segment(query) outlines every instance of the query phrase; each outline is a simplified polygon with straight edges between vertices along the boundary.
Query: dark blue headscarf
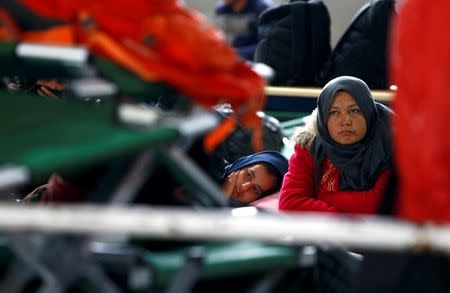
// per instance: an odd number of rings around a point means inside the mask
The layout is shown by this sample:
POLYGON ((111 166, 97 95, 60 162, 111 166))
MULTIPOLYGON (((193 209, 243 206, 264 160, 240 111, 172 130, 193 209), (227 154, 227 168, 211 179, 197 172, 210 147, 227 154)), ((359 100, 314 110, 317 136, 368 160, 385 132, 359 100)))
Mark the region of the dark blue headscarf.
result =
POLYGON ((392 158, 392 146, 390 126, 390 118, 392 111, 387 107, 379 103, 375 102, 369 89, 365 82, 357 78, 349 76, 342 76, 332 80, 325 85, 318 99, 318 109, 317 118, 318 134, 315 140, 312 152, 318 167, 320 168, 324 158, 328 157, 334 165, 336 165, 340 172, 339 187, 342 190, 366 190, 371 188, 375 183, 381 171, 391 166, 392 158), (339 91, 344 91, 351 95, 360 108, 366 121, 367 128, 367 132, 364 138, 359 142, 349 145, 343 145, 334 141, 329 134, 327 127, 327 121, 329 109, 333 101, 334 96, 339 91))
MULTIPOLYGON (((260 163, 266 163, 272 165, 278 172, 278 180, 277 180, 280 184, 285 174, 288 170, 288 160, 280 153, 276 151, 263 151, 257 153, 239 158, 232 163, 226 166, 224 175, 222 176, 222 180, 227 177, 230 173, 248 166, 260 163)), ((276 186, 275 189, 279 189, 279 186, 276 186)), ((272 193, 270 191, 266 193, 272 193)))

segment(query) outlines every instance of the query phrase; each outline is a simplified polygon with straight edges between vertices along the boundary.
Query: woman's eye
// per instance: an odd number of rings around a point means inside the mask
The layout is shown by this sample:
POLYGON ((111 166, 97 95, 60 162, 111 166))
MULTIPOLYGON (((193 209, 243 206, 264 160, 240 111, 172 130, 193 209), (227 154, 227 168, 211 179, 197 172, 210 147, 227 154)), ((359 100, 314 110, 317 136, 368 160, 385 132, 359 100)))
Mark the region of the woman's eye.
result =
POLYGON ((250 172, 248 171, 245 173, 247 178, 250 179, 252 178, 250 177, 252 177, 250 172))
POLYGON ((351 109, 350 112, 353 113, 359 113, 360 111, 360 109, 358 108, 353 108, 355 109, 351 109))
POLYGON ((338 113, 338 111, 330 111, 329 114, 329 116, 336 116, 338 113))
POLYGON ((256 188, 254 188, 253 191, 256 195, 259 195, 260 193, 260 191, 256 188))

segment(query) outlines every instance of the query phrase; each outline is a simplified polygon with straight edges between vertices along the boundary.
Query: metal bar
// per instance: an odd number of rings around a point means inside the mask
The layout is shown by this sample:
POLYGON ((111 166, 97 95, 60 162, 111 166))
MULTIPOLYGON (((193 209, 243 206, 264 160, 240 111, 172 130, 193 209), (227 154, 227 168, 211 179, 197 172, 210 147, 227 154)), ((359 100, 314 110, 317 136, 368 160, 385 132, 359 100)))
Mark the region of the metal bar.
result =
POLYGON ((86 48, 82 47, 58 46, 54 45, 47 45, 36 43, 19 43, 16 48, 17 57, 22 58, 39 59, 37 60, 56 61, 62 64, 70 64, 75 65, 81 67, 87 64, 89 55, 89 52, 86 48))
POLYGON ((125 204, 131 201, 143 185, 152 172, 154 157, 154 150, 149 150, 140 154, 137 158, 133 164, 125 177, 121 180, 120 184, 111 197, 111 201, 108 203, 111 205, 125 204))
MULTIPOLYGON (((269 96, 279 96, 292 97, 313 98, 317 98, 322 90, 321 88, 303 87, 280 87, 266 86, 265 89, 265 94, 269 96)), ((389 102, 393 100, 394 96, 394 92, 390 91, 378 90, 371 90, 372 94, 375 100, 382 102, 389 102)))
POLYGON ((402 221, 371 217, 348 217, 306 213, 293 215, 281 214, 261 214, 253 207, 217 210, 210 210, 138 207, 110 207, 65 205, 45 206, 17 205, 5 204, 0 206, 0 229, 12 231, 53 231, 73 233, 85 233, 133 235, 177 239, 228 240, 254 240, 282 244, 311 244, 327 242, 355 248, 372 248, 390 250, 402 250, 418 247, 425 247, 439 251, 450 252, 450 225, 438 226, 429 225, 421 226, 402 221))
POLYGON ((223 192, 216 183, 209 177, 208 177, 204 171, 178 148, 172 146, 169 150, 162 153, 169 161, 167 166, 176 172, 177 170, 181 172, 181 176, 184 181, 189 180, 187 183, 193 185, 196 189, 200 191, 198 199, 210 206, 221 207, 226 206, 226 201, 223 196, 223 192))

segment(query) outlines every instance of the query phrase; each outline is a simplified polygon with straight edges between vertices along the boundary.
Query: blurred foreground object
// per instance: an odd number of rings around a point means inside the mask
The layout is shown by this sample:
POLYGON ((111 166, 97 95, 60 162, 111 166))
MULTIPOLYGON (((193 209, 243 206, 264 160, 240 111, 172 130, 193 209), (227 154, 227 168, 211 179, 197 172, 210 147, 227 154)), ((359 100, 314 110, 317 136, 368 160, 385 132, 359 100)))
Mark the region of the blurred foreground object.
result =
MULTIPOLYGON (((253 143, 256 149, 262 149, 261 134, 261 122, 256 113, 264 106, 264 80, 239 58, 232 48, 228 45, 222 33, 198 13, 185 7, 181 1, 147 1, 141 0, 108 2, 101 0, 94 1, 54 0, 36 2, 25 0, 5 0, 0 5, 0 9, 7 14, 14 32, 2 39, 8 41, 15 38, 22 41, 72 46, 77 45, 86 46, 93 55, 106 58, 135 74, 143 80, 151 83, 158 82, 165 82, 194 101, 205 107, 210 107, 222 102, 228 102, 239 112, 242 123, 254 131, 253 143), (123 8, 132 6, 132 10, 123 8)), ((207 143, 206 148, 211 151, 229 134, 234 124, 228 123, 227 127, 218 127, 207 143)))
POLYGON ((439 0, 431 5, 428 1, 416 0, 410 0, 405 2, 400 10, 393 36, 392 66, 394 84, 399 85, 393 108, 398 115, 394 121, 394 128, 396 140, 395 151, 397 158, 398 170, 399 196, 397 204, 397 212, 401 217, 417 221, 425 221, 450 222, 450 198, 449 194, 450 170, 450 138, 446 135, 450 121, 450 100, 448 96, 450 89, 450 36, 446 30, 450 25, 450 1, 439 0))

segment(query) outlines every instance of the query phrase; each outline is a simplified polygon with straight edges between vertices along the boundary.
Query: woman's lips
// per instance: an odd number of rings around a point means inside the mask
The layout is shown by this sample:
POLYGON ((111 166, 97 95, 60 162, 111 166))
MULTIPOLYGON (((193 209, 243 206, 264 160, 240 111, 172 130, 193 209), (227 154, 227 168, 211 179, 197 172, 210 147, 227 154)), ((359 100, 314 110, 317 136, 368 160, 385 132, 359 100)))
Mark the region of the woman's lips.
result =
POLYGON ((354 135, 354 132, 349 130, 343 130, 345 131, 341 131, 339 134, 344 136, 353 135, 354 135))

